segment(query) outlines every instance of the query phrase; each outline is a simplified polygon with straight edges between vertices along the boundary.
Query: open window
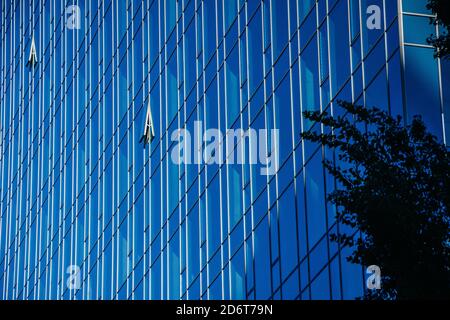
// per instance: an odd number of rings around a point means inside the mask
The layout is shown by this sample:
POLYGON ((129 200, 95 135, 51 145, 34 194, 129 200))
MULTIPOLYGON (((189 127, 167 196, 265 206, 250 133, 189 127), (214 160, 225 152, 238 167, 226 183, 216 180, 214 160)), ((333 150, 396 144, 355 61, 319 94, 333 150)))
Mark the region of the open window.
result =
POLYGON ((26 66, 31 68, 35 66, 36 65, 38 60, 37 59, 36 49, 35 44, 34 35, 32 38, 31 44, 29 57, 26 66))
POLYGON ((140 143, 144 143, 144 146, 151 143, 155 137, 154 128, 152 115, 150 103, 148 105, 145 121, 144 129, 144 133, 140 141, 140 143))

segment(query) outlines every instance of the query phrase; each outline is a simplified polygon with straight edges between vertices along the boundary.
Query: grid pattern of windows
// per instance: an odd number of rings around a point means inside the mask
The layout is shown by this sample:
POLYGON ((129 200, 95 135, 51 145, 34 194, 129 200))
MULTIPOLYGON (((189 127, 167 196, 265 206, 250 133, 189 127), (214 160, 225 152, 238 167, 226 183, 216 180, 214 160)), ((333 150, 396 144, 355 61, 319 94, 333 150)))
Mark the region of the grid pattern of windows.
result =
MULTIPOLYGON (((350 250, 339 248, 328 236, 337 231, 334 208, 325 202, 325 195, 335 187, 335 180, 323 169, 322 160, 335 158, 334 152, 300 140, 301 131, 323 129, 303 119, 302 110, 325 110, 338 115, 337 99, 381 108, 408 117, 419 112, 443 140, 450 127, 449 94, 448 64, 433 58, 433 51, 423 40, 434 31, 428 25, 429 13, 423 9, 426 1, 360 0, 47 0, 9 0, 1 3, 0 99, 0 299, 351 299, 364 294, 364 268, 346 262, 350 250), (181 127, 192 132, 201 120, 202 129, 280 129, 275 151, 279 160, 279 169, 273 176, 263 176, 254 164, 175 164, 170 156, 175 144, 171 134, 181 127), (148 147, 140 144, 149 105, 151 108, 155 137, 148 147), (380 7, 380 28, 367 28, 367 9, 371 4, 380 7), (38 63, 28 68, 26 64, 34 37, 38 63), (79 6, 79 20, 69 21, 75 13, 66 9, 71 5, 79 6)), ((233 142, 248 156, 252 137, 233 142)), ((271 144, 270 136, 258 143, 271 144)))
POLYGON ((432 34, 438 34, 440 31, 437 26, 430 25, 429 22, 431 17, 430 13, 424 7, 422 1, 403 1, 403 36, 404 46, 402 52, 405 69, 405 88, 406 110, 405 117, 409 119, 413 116, 418 114, 422 115, 425 122, 431 130, 439 139, 444 140, 449 146, 450 142, 450 102, 449 98, 450 78, 450 64, 448 60, 438 60, 433 57, 434 49, 427 44, 426 39, 432 34))

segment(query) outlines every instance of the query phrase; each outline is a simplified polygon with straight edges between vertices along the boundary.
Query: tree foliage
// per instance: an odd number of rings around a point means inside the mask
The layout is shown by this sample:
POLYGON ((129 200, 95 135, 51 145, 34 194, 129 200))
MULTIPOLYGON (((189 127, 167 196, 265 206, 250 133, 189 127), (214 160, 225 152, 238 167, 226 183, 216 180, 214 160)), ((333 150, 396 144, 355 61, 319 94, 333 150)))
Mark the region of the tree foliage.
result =
POLYGON ((370 299, 395 299, 450 298, 450 151, 427 131, 425 125, 419 117, 415 117, 410 125, 404 126, 400 117, 394 118, 379 109, 356 106, 345 102, 339 102, 340 107, 344 108, 346 116, 333 117, 326 113, 312 112, 304 112, 307 119, 321 123, 325 127, 324 134, 312 131, 301 134, 304 139, 321 144, 336 151, 336 162, 324 161, 325 168, 335 177, 337 184, 336 190, 327 196, 327 200, 337 207, 337 220, 341 226, 340 232, 332 236, 332 240, 354 249, 349 261, 363 266, 378 265, 382 271, 382 290, 368 290, 363 298, 370 299), (353 237, 354 232, 344 232, 343 229, 360 231, 362 236, 353 237))
POLYGON ((432 13, 436 15, 436 19, 431 19, 431 23, 440 27, 441 33, 439 36, 431 35, 428 39, 428 43, 435 47, 435 56, 442 58, 450 58, 450 37, 449 33, 450 27, 450 0, 428 0, 427 7, 432 13))

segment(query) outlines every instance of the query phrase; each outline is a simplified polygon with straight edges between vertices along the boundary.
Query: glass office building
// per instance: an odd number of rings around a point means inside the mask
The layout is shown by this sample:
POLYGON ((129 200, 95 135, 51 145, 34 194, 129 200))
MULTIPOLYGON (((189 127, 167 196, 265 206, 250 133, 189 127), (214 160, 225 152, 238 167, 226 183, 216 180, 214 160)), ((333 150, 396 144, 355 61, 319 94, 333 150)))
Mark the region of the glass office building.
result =
MULTIPOLYGON (((324 201, 336 183, 324 169, 321 160, 334 158, 333 151, 300 140, 301 131, 322 129, 302 117, 302 110, 324 110, 339 115, 338 99, 381 108, 408 118, 421 113, 432 131, 447 143, 450 138, 449 68, 448 62, 435 59, 426 38, 441 31, 429 24, 430 15, 423 0, 32 0, 5 0, 1 2, 0 95, 0 299, 352 299, 362 295, 365 289, 365 268, 346 262, 350 249, 342 249, 329 239, 337 230, 334 208, 324 201), (273 149, 279 164, 274 175, 262 175, 259 166, 250 160, 232 163, 174 162, 171 154, 177 144, 172 135, 181 127, 193 133, 198 122, 203 130, 251 129, 279 129, 279 140, 273 149), (140 143, 150 108, 154 137, 148 145, 140 143), (33 41, 37 63, 30 62, 33 41)), ((269 136, 256 142, 251 134, 233 142, 246 158, 252 146, 272 144, 269 136)), ((196 138, 197 146, 205 147, 209 142, 196 138)))

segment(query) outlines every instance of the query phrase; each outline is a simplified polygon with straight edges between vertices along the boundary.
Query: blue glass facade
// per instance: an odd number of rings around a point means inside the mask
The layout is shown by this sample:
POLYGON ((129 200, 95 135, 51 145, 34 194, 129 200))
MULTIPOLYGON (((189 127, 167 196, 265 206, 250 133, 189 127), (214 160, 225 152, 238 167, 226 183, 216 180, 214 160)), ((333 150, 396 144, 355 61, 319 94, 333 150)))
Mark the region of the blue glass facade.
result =
MULTIPOLYGON (((345 261, 350 251, 339 247, 328 237, 337 231, 333 209, 324 198, 336 185, 321 163, 324 158, 334 159, 333 151, 300 140, 301 131, 322 129, 302 117, 302 110, 325 110, 339 115, 338 99, 381 108, 408 118, 421 113, 429 126, 444 142, 450 140, 450 62, 435 59, 425 39, 439 30, 429 24, 430 13, 424 9, 426 0, 121 0, 89 1, 43 0, 25 1, 3 0, 1 6, 0 84, 0 299, 354 299, 365 291, 365 269, 345 261), (171 134, 181 127, 193 132, 198 120, 204 129, 280 129, 275 151, 280 164, 275 175, 261 175, 258 166, 244 160, 242 164, 175 164, 170 155, 175 145, 171 134), (146 147, 139 143, 143 133, 148 105, 152 114, 155 137, 146 147), (374 4, 379 10, 379 28, 370 28, 367 21, 377 15, 367 9, 374 4), (36 45, 37 65, 26 67, 33 37, 36 45), (78 5, 79 12, 65 11, 71 5, 78 5)), ((234 143, 248 154, 253 142, 251 138, 234 143)), ((258 143, 271 144, 269 137, 258 143)))

